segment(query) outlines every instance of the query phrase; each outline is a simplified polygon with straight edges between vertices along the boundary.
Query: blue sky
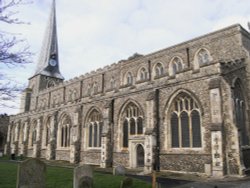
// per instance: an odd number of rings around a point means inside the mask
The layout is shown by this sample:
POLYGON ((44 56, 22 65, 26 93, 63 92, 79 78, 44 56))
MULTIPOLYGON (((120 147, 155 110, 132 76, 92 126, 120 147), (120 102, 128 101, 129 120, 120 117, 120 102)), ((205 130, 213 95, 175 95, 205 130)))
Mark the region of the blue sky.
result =
MULTIPOLYGON (((250 21, 250 0, 244 0, 169 0, 76 0, 72 1, 64 0, 57 0, 57 18, 60 66, 61 72, 67 80, 113 63, 127 58, 136 52, 144 55, 193 38, 222 28, 239 22, 243 27, 247 28, 247 22, 250 21)), ((22 33, 22 37, 27 39, 31 49, 35 54, 33 60, 35 63, 13 69, 1 66, 0 70, 9 74, 9 76, 21 83, 28 84, 28 78, 34 73, 44 34, 49 15, 52 0, 34 0, 32 4, 17 7, 18 12, 17 16, 31 24, 27 25, 12 25, 0 24, 0 28, 8 31, 22 33)), ((13 109, 1 108, 0 113, 6 112, 10 114, 17 113, 19 109, 13 109)), ((19 98, 15 103, 18 107, 19 98)))

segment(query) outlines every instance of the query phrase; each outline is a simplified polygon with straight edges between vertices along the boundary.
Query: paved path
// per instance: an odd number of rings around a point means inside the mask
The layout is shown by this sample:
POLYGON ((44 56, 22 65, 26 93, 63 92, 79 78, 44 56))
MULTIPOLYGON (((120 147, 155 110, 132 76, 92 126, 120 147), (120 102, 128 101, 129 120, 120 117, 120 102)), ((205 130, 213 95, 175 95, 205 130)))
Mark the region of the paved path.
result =
MULTIPOLYGON (((158 188, 250 188, 250 177, 246 177, 245 179, 238 179, 234 180, 230 179, 214 180, 210 179, 209 181, 190 181, 177 179, 163 178, 157 178, 157 182, 161 185, 158 186, 158 188)), ((151 182, 151 177, 149 176, 128 175, 127 175, 128 176, 139 179, 149 182, 151 182)))
MULTIPOLYGON (((218 182, 211 183, 199 182, 189 183, 184 185, 178 186, 173 187, 176 188, 250 188, 250 181, 246 182, 222 182, 224 183, 218 182)), ((166 186, 161 186, 161 188, 169 188, 169 186, 165 185, 166 186)))

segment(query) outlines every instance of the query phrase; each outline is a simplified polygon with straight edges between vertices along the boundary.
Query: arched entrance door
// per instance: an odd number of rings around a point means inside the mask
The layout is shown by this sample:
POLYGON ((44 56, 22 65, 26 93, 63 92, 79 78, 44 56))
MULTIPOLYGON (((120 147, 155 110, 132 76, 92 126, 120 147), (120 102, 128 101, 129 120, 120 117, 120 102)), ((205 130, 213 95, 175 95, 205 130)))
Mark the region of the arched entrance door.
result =
POLYGON ((142 145, 138 145, 137 148, 136 152, 137 154, 137 167, 144 167, 144 147, 143 149, 142 145))

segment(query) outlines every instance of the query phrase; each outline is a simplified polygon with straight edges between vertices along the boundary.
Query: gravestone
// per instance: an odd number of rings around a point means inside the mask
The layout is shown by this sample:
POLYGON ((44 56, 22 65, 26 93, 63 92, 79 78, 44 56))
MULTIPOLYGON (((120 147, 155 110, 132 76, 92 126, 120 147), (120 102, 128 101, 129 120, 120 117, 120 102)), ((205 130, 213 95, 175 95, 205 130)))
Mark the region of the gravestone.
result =
POLYGON ((45 188, 45 179, 46 167, 45 163, 37 159, 28 159, 21 163, 20 164, 18 168, 17 179, 17 188, 45 188))
POLYGON ((120 188, 132 188, 133 184, 133 180, 134 179, 127 177, 121 181, 121 183, 120 188))
POLYGON ((3 152, 0 152, 0 157, 3 157, 3 152))
POLYGON ((125 175, 126 171, 126 168, 124 166, 120 165, 114 168, 113 169, 113 175, 123 175, 121 176, 125 175))
POLYGON ((74 169, 74 175, 73 180, 74 178, 74 183, 73 187, 76 188, 92 188, 93 186, 93 171, 91 167, 92 166, 86 165, 81 165, 83 166, 79 166, 74 169))

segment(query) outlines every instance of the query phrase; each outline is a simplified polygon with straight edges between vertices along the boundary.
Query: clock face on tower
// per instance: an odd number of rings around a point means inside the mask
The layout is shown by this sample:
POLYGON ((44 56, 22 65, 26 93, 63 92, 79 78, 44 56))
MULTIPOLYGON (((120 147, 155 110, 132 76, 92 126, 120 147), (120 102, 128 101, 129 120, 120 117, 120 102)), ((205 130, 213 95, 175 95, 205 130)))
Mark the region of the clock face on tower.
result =
POLYGON ((55 59, 51 59, 50 58, 49 63, 51 66, 56 66, 57 63, 55 59))

